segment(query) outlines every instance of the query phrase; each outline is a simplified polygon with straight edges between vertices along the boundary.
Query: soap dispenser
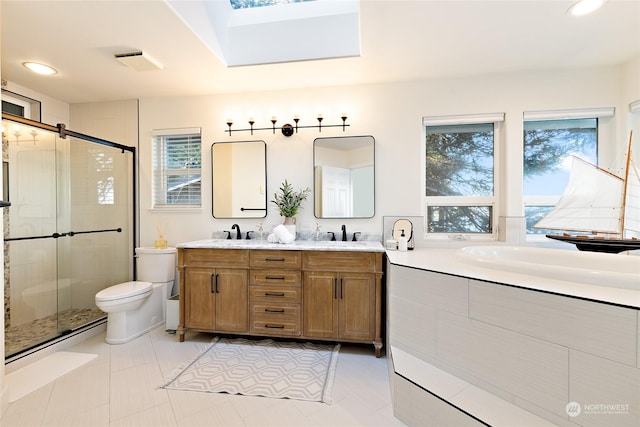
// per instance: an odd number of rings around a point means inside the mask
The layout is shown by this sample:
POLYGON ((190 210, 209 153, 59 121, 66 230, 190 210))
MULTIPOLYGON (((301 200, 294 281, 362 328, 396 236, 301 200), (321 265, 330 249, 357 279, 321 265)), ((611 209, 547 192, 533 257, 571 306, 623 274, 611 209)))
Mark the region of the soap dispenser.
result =
POLYGON ((401 235, 398 240, 398 250, 401 251, 407 251, 408 245, 408 240, 405 234, 405 230, 403 228, 401 231, 401 235))

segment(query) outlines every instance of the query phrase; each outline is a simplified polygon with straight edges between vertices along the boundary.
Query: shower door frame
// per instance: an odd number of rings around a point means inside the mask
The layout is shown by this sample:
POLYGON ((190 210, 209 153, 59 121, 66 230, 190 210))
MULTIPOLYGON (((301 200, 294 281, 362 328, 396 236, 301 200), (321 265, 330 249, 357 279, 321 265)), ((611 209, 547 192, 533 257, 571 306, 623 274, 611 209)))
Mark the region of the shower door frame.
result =
MULTIPOLYGON (((123 154, 126 150, 131 153, 131 164, 127 165, 131 172, 131 180, 130 185, 131 197, 129 202, 131 203, 131 209, 127 214, 130 230, 131 240, 130 244, 131 252, 129 255, 130 263, 130 273, 135 281, 136 278, 135 267, 136 260, 133 254, 133 248, 135 248, 139 239, 138 232, 138 224, 139 220, 138 213, 137 197, 138 183, 136 151, 136 147, 127 146, 117 143, 70 130, 63 124, 59 124, 55 126, 2 112, 2 119, 18 124, 35 128, 47 131, 57 135, 60 139, 75 138, 84 141, 120 150, 123 154)), ((24 353, 31 353, 46 344, 59 339, 71 331, 58 328, 58 334, 54 337, 48 338, 31 347, 27 347, 13 354, 9 355, 5 354, 5 364, 9 358, 22 357, 24 353)), ((78 327, 73 331, 80 330, 97 322, 103 322, 106 317, 106 312, 105 316, 100 319, 91 321, 84 325, 78 327)), ((51 237, 57 240, 58 237, 70 236, 83 233, 65 233, 59 234, 56 232, 51 237)), ((106 229, 104 230, 93 230, 92 232, 122 231, 120 229, 106 229)), ((6 206, 10 206, 10 201, 1 200, 0 205, 6 206)), ((3 235, 3 253, 5 247, 3 235)), ((20 238, 11 240, 22 240, 20 238)), ((6 192, 2 197, 6 197, 6 192)))

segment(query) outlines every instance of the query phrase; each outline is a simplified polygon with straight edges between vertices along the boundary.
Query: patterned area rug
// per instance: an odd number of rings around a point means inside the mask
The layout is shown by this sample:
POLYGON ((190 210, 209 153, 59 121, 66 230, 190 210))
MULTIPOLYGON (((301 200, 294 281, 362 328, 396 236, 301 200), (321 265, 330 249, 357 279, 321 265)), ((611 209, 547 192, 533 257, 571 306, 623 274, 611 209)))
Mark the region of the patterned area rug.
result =
POLYGON ((166 389, 206 392, 216 392, 276 398, 284 398, 331 403, 331 394, 340 345, 326 345, 307 343, 278 342, 269 339, 265 340, 230 339, 215 337, 212 342, 195 360, 184 366, 177 369, 175 374, 162 387, 166 389))

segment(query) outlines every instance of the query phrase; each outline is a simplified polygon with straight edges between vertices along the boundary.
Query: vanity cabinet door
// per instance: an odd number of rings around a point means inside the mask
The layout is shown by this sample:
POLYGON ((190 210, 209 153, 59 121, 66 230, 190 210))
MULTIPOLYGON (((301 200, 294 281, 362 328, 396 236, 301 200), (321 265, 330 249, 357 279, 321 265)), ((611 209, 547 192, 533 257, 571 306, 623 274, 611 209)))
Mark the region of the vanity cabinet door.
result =
POLYGON ((336 338, 338 335, 338 291, 337 284, 338 274, 331 272, 324 272, 309 271, 304 272, 303 289, 303 332, 306 337, 319 338, 336 338))
POLYGON ((342 339, 357 340, 373 340, 375 336, 376 292, 376 279, 374 274, 364 273, 341 273, 339 279, 339 312, 338 316, 339 320, 338 337, 342 339))
POLYGON ((204 330, 227 332, 248 332, 248 278, 246 269, 214 269, 194 267, 186 269, 185 286, 185 327, 204 330))
POLYGON ((305 272, 304 281, 304 292, 303 315, 304 335, 313 338, 333 338, 358 341, 375 339, 376 287, 376 279, 374 274, 362 273, 305 272))
POLYGON ((249 327, 248 304, 248 272, 244 269, 216 269, 217 279, 217 287, 215 295, 215 330, 223 332, 248 332, 249 327))
POLYGON ((214 287, 215 269, 193 267, 185 270, 185 313, 184 326, 188 328, 205 329, 214 329, 214 309, 215 303, 213 287, 214 287))

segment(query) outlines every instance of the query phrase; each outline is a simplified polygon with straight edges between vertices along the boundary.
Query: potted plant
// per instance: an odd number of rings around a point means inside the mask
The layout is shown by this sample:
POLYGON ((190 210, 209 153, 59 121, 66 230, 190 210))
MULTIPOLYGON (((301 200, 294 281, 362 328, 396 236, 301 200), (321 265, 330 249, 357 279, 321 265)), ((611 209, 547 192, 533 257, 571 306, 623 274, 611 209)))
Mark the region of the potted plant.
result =
POLYGON ((298 191, 294 191, 293 186, 285 179, 280 188, 279 191, 274 194, 274 198, 271 202, 275 204, 278 207, 280 215, 285 218, 284 225, 293 225, 293 229, 295 233, 295 220, 294 218, 303 201, 305 201, 311 190, 308 188, 298 191))

